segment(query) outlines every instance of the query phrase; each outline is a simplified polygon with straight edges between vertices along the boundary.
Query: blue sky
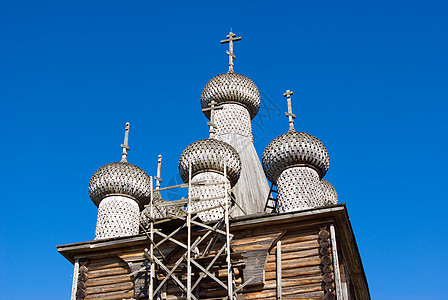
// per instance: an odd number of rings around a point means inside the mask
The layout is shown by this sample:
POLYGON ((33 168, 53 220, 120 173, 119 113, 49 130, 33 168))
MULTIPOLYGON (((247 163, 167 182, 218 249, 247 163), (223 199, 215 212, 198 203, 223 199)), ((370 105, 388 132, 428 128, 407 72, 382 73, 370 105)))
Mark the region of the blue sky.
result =
MULTIPOLYGON (((204 86, 213 76, 227 71, 226 47, 219 44, 231 27, 244 40, 235 44, 235 71, 251 78, 261 91, 263 104, 254 122, 255 146, 259 155, 273 138, 287 131, 286 104, 282 94, 286 89, 294 90, 293 109, 297 116, 296 129, 310 133, 322 140, 330 153, 330 168, 326 177, 337 189, 340 201, 347 204, 373 299, 445 299, 448 288, 443 282, 448 264, 444 256, 448 244, 446 230, 447 135, 448 5, 446 1, 194 1, 19 1, 6 1, 0 3, 0 92, 3 141, 2 196, 0 215, 0 299, 68 299, 71 287, 72 265, 57 253, 55 245, 93 240, 97 209, 89 199, 87 190, 90 177, 100 166, 120 159, 125 121, 131 122, 128 160, 155 176, 158 153, 163 155, 162 174, 164 185, 180 181, 177 165, 182 150, 190 143, 208 136, 206 120, 201 111, 199 97, 204 86)), ((164 195, 174 200, 178 194, 164 195)))

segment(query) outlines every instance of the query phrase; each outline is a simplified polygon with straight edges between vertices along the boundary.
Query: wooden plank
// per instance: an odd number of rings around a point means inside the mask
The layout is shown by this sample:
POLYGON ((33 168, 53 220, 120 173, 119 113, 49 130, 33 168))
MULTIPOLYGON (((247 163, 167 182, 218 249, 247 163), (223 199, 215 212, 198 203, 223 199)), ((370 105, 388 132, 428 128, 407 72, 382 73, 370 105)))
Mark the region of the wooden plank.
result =
POLYGON ((345 300, 349 300, 343 298, 342 291, 341 276, 339 268, 339 263, 337 249, 336 238, 335 229, 333 224, 330 224, 330 232, 331 244, 333 259, 334 274, 335 278, 336 289, 336 293, 337 299, 345 300))
POLYGON ((71 300, 76 300, 76 295, 78 279, 79 271, 79 261, 80 260, 76 259, 74 265, 74 270, 72 286, 71 296, 71 300))
POLYGON ((277 240, 276 251, 276 299, 282 299, 282 267, 281 248, 281 240, 279 240, 278 242, 277 240))

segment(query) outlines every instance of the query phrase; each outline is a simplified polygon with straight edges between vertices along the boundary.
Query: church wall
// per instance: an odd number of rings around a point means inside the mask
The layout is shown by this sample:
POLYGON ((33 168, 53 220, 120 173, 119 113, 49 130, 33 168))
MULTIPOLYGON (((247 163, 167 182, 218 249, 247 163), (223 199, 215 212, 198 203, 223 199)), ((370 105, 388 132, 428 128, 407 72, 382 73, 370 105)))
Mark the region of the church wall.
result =
MULTIPOLYGON (((260 224, 256 227, 232 230, 235 236, 232 242, 232 248, 236 254, 241 253, 242 256, 234 266, 235 280, 237 287, 245 281, 254 278, 239 294, 239 299, 276 299, 278 287, 277 282, 277 276, 281 276, 281 289, 282 299, 334 299, 332 298, 323 298, 328 292, 329 287, 334 290, 334 279, 331 250, 327 223, 308 225, 304 224, 290 225, 286 228, 281 224, 274 226, 267 224, 260 224), (281 246, 281 272, 278 267, 277 245, 281 246), (324 255, 330 261, 325 272, 323 263, 324 255), (322 231, 328 231, 324 235, 322 240, 322 231)), ((78 295, 81 288, 85 296, 75 299, 147 299, 146 293, 148 278, 142 273, 131 277, 130 274, 144 266, 145 257, 143 251, 150 246, 146 242, 117 249, 84 254, 80 261, 87 261, 87 270, 84 282, 80 286, 78 281, 78 295)), ((205 278, 200 284, 197 296, 201 299, 224 297, 227 293, 210 278, 205 278)), ((167 265, 171 268, 184 252, 176 251, 176 245, 169 243, 162 248, 163 255, 168 255, 169 261, 167 265)), ((165 299, 181 299, 182 293, 176 285, 170 282, 162 289, 165 299)), ((225 262, 221 267, 212 269, 214 275, 226 282, 227 272, 225 262)), ((186 275, 185 266, 181 265, 175 275, 186 285, 186 275)), ((181 241, 187 237, 179 234, 177 238, 181 241)), ((157 280, 162 281, 164 276, 160 274, 157 280)), ((219 248, 217 244, 211 255, 219 248)))

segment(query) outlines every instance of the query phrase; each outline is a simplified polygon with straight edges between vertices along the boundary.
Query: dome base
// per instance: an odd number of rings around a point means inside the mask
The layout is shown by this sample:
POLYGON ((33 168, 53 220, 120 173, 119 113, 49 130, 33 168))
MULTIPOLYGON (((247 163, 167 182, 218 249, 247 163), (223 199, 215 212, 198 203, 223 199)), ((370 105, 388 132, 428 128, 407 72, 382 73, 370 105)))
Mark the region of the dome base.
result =
POLYGON ((123 196, 113 195, 115 196, 108 196, 101 201, 98 208, 98 215, 95 236, 95 240, 101 239, 137 235, 139 232, 140 212, 138 203, 133 199, 123 196))

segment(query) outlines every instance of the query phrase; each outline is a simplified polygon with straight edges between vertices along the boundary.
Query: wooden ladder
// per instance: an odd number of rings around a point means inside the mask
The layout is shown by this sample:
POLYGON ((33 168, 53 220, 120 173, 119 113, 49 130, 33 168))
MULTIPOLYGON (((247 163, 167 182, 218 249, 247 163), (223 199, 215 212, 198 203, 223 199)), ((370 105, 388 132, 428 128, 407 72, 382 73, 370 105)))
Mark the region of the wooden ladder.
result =
POLYGON ((278 212, 278 208, 277 193, 278 195, 277 186, 273 183, 271 183, 270 191, 267 198, 265 206, 264 211, 267 212, 271 213, 278 212), (276 196, 276 197, 273 196, 274 192, 276 196), (267 210, 270 209, 270 211, 267 210))

